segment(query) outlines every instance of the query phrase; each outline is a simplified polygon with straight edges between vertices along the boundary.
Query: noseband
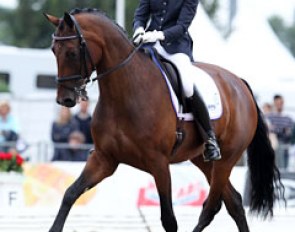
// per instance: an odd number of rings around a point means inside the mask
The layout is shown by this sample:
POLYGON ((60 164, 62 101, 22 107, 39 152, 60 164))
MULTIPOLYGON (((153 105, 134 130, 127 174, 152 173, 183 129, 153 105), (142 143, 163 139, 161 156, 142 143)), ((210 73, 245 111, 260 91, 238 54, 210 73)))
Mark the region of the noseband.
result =
POLYGON ((140 46, 136 47, 128 56, 127 58, 117 65, 99 74, 95 77, 91 79, 90 78, 91 72, 90 74, 88 73, 87 64, 87 57, 89 58, 91 65, 91 70, 93 71, 95 70, 95 66, 91 56, 85 39, 81 31, 81 29, 77 21, 74 16, 70 14, 70 16, 75 26, 77 34, 76 35, 66 36, 58 36, 54 34, 52 35, 52 39, 55 41, 61 41, 74 40, 78 39, 79 40, 80 48, 80 60, 81 58, 80 74, 66 76, 56 77, 56 80, 57 84, 61 84, 61 85, 65 82, 71 81, 75 81, 84 80, 84 84, 79 87, 70 88, 64 85, 62 85, 66 88, 76 92, 80 96, 85 94, 86 92, 85 87, 86 89, 86 84, 90 82, 90 81, 94 81, 99 80, 113 72, 119 69, 125 65, 131 60, 134 55, 140 48, 140 46), (83 78, 82 71, 82 63, 85 71, 85 75, 83 78))

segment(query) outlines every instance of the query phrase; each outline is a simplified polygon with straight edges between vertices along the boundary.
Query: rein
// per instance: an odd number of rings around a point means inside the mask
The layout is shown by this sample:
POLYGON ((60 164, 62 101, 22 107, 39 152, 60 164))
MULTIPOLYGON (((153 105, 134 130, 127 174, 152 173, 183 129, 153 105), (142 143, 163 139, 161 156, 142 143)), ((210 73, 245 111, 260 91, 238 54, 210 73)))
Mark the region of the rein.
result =
POLYGON ((91 70, 93 71, 95 70, 95 66, 91 56, 85 39, 81 31, 81 29, 77 21, 73 15, 70 15, 71 18, 75 26, 77 33, 76 35, 66 36, 58 36, 54 34, 52 35, 52 39, 56 41, 61 41, 74 40, 79 39, 80 43, 80 50, 81 64, 82 64, 83 64, 86 75, 83 78, 82 71, 82 65, 81 65, 80 69, 80 74, 67 76, 56 77, 56 80, 57 84, 61 84, 68 81, 75 81, 84 80, 84 84, 82 86, 78 87, 70 88, 66 86, 63 86, 66 88, 74 91, 79 92, 85 91, 86 85, 88 83, 92 81, 92 82, 98 80, 98 81, 121 68, 130 62, 130 61, 138 50, 139 50, 141 46, 140 45, 135 47, 131 53, 120 63, 113 67, 108 69, 105 71, 99 74, 95 77, 91 79, 89 74, 87 70, 87 57, 89 58, 91 65, 91 70))
POLYGON ((135 48, 131 53, 127 56, 127 58, 117 65, 112 68, 109 69, 104 72, 99 74, 94 78, 90 79, 93 81, 100 80, 104 77, 111 73, 116 71, 124 66, 128 63, 130 62, 130 61, 138 50, 140 49, 140 46, 136 47, 135 48))

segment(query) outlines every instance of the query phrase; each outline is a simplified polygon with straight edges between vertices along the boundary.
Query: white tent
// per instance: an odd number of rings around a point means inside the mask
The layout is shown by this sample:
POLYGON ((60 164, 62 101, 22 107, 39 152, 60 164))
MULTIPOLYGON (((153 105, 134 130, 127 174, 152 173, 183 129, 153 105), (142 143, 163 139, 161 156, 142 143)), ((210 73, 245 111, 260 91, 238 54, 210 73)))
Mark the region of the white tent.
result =
POLYGON ((227 42, 227 48, 232 57, 228 66, 233 71, 247 80, 257 94, 260 101, 271 101, 273 94, 278 93, 286 96, 286 105, 294 109, 295 109, 295 89, 295 60, 287 49, 282 44, 278 39, 270 27, 267 20, 270 15, 270 7, 265 7, 268 3, 264 1, 258 3, 256 0, 239 0, 238 3, 237 15, 234 24, 234 31, 227 42))
MULTIPOLYGON (((190 28, 190 32, 194 41, 194 58, 198 61, 202 61, 219 65, 229 70, 248 81, 257 96, 260 103, 272 101, 273 95, 277 93, 282 94, 286 100, 286 108, 295 112, 295 60, 287 49, 283 46, 270 27, 267 21, 270 15, 275 14, 274 6, 268 6, 269 1, 243 0, 238 0, 237 5, 237 13, 233 25, 234 31, 227 41, 223 39, 201 7, 200 5, 196 16, 190 28)), ((271 2, 278 2, 275 0, 271 0, 271 2)), ((291 2, 295 0, 287 0, 291 2)))
POLYGON ((220 65, 220 66, 225 63, 224 61, 226 58, 226 44, 224 40, 209 18, 200 4, 199 5, 196 15, 189 29, 192 38, 194 42, 194 46, 193 55, 195 60, 198 61, 220 65))
POLYGON ((228 40, 228 48, 230 51, 237 59, 230 60, 236 62, 237 69, 242 71, 249 75, 249 80, 255 80, 256 78, 255 73, 257 72, 268 76, 267 80, 283 79, 287 79, 291 78, 295 69, 295 60, 274 34, 267 21, 263 12, 259 10, 258 6, 254 7, 256 3, 252 0, 248 0, 247 2, 240 0, 238 7, 238 13, 234 25, 235 30, 228 40), (249 70, 249 65, 254 68, 254 72, 249 70))

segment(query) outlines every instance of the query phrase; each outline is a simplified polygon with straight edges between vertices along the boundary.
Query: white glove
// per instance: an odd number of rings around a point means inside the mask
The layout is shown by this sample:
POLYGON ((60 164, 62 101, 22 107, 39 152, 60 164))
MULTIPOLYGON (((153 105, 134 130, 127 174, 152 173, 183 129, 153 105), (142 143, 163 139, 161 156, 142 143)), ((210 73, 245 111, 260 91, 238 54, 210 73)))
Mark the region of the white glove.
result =
POLYGON ((164 40, 165 38, 164 33, 161 31, 153 30, 155 31, 149 31, 144 34, 142 38, 143 39, 143 43, 153 43, 159 40, 164 40))
POLYGON ((138 45, 142 40, 145 33, 145 31, 143 27, 138 27, 135 31, 133 35, 133 43, 136 45, 138 45))

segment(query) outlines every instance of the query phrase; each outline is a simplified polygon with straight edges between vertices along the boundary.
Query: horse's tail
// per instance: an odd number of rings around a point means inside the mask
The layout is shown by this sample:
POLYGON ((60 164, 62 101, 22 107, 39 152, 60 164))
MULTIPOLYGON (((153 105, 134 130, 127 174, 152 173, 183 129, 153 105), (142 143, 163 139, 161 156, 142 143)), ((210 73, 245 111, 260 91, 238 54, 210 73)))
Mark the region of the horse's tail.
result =
POLYGON ((271 145, 269 138, 267 125, 265 123, 264 118, 261 111, 258 106, 251 89, 248 83, 244 80, 243 80, 246 85, 250 91, 252 95, 256 105, 258 117, 258 121, 256 131, 253 139, 247 150, 248 156, 248 163, 250 174, 250 212, 254 212, 261 215, 265 218, 268 216, 273 216, 273 209, 275 200, 280 198, 284 199, 284 188, 280 177, 280 173, 275 163, 275 153, 271 145))

